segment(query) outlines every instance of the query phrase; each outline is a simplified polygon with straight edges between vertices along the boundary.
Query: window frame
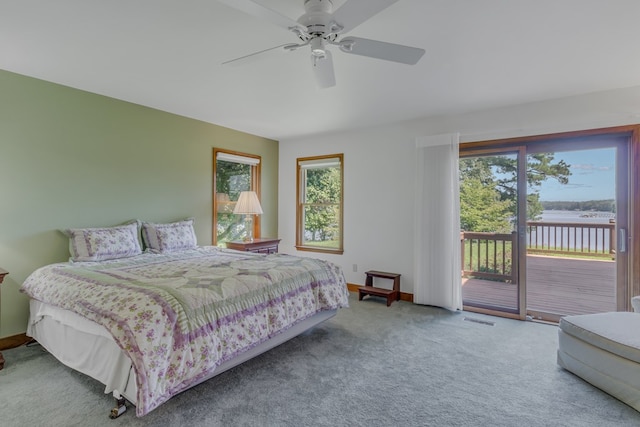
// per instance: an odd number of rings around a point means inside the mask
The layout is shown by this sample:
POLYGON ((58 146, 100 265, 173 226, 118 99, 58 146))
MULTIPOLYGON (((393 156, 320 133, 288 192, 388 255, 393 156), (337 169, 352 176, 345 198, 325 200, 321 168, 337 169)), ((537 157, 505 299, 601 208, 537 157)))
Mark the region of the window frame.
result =
POLYGON ((344 153, 324 155, 306 157, 301 157, 296 159, 296 244, 295 246, 297 250, 315 252, 338 254, 344 254, 344 153), (340 187, 339 210, 338 226, 339 226, 339 248, 326 248, 310 245, 305 245, 303 240, 304 234, 304 208, 308 204, 304 203, 306 186, 302 175, 303 171, 308 168, 303 167, 303 163, 307 162, 319 162, 332 159, 338 159, 340 164, 340 187))
MULTIPOLYGON (((261 182, 261 170, 262 158, 258 155, 213 147, 213 168, 212 183, 213 187, 212 198, 212 246, 218 246, 217 226, 218 222, 217 177, 217 162, 219 153, 233 157, 253 159, 258 163, 251 166, 250 191, 255 191, 261 201, 261 194, 260 190, 261 182)), ((252 222, 253 226, 253 238, 261 238, 260 215, 255 215, 252 222)), ((228 162, 233 160, 224 160, 228 162)))

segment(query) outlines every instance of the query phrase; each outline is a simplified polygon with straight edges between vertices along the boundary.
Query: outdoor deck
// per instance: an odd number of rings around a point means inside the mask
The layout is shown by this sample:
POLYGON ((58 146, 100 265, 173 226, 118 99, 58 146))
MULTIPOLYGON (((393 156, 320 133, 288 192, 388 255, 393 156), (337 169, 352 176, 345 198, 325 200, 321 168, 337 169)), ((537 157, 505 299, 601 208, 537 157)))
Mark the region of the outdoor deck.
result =
MULTIPOLYGON (((554 313, 559 315, 592 313, 610 311, 616 311, 615 261, 607 260, 575 259, 571 258, 527 255, 527 311, 554 313)), ((517 287, 509 283, 476 279, 463 279, 463 301, 508 308, 517 308, 517 287)))

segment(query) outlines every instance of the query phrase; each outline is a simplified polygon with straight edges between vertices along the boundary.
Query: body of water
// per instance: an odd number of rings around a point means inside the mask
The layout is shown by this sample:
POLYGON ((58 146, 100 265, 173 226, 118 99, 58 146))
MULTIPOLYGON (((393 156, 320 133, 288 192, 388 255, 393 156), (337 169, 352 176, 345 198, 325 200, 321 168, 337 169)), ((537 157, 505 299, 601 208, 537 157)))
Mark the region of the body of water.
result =
POLYGON ((615 220, 615 213, 609 212, 579 211, 549 210, 543 210, 541 221, 545 222, 586 223, 596 223, 600 224, 605 223, 609 223, 611 218, 615 220))
MULTIPOLYGON (((527 238, 530 246, 537 247, 551 248, 555 247, 560 250, 579 250, 577 251, 608 253, 611 242, 611 232, 607 230, 576 226, 556 227, 545 227, 539 226, 530 228, 527 238)), ((575 211, 545 210, 542 215, 541 222, 581 224, 609 224, 611 220, 615 220, 615 214, 610 212, 575 211)))

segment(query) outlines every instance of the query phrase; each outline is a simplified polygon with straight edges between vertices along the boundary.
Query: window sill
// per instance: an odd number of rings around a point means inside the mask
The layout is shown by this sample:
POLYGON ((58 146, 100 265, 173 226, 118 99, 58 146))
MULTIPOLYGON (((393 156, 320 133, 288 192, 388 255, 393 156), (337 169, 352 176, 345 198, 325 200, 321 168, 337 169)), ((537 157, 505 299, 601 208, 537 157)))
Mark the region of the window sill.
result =
POLYGON ((300 251, 305 251, 322 253, 337 254, 342 255, 344 251, 345 250, 339 249, 321 248, 317 247, 303 246, 299 246, 295 245, 296 249, 300 251))

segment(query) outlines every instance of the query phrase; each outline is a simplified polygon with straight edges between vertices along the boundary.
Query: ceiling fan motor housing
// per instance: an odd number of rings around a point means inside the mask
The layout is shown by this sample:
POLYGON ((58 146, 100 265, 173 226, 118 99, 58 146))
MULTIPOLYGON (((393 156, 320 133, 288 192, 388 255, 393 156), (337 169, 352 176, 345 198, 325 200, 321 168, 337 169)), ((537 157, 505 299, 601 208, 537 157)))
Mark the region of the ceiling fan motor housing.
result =
POLYGON ((311 36, 323 36, 328 35, 332 32, 333 24, 332 26, 333 20, 331 13, 333 10, 333 5, 331 0, 305 0, 305 7, 306 13, 299 18, 297 22, 301 25, 307 28, 307 33, 311 36))

